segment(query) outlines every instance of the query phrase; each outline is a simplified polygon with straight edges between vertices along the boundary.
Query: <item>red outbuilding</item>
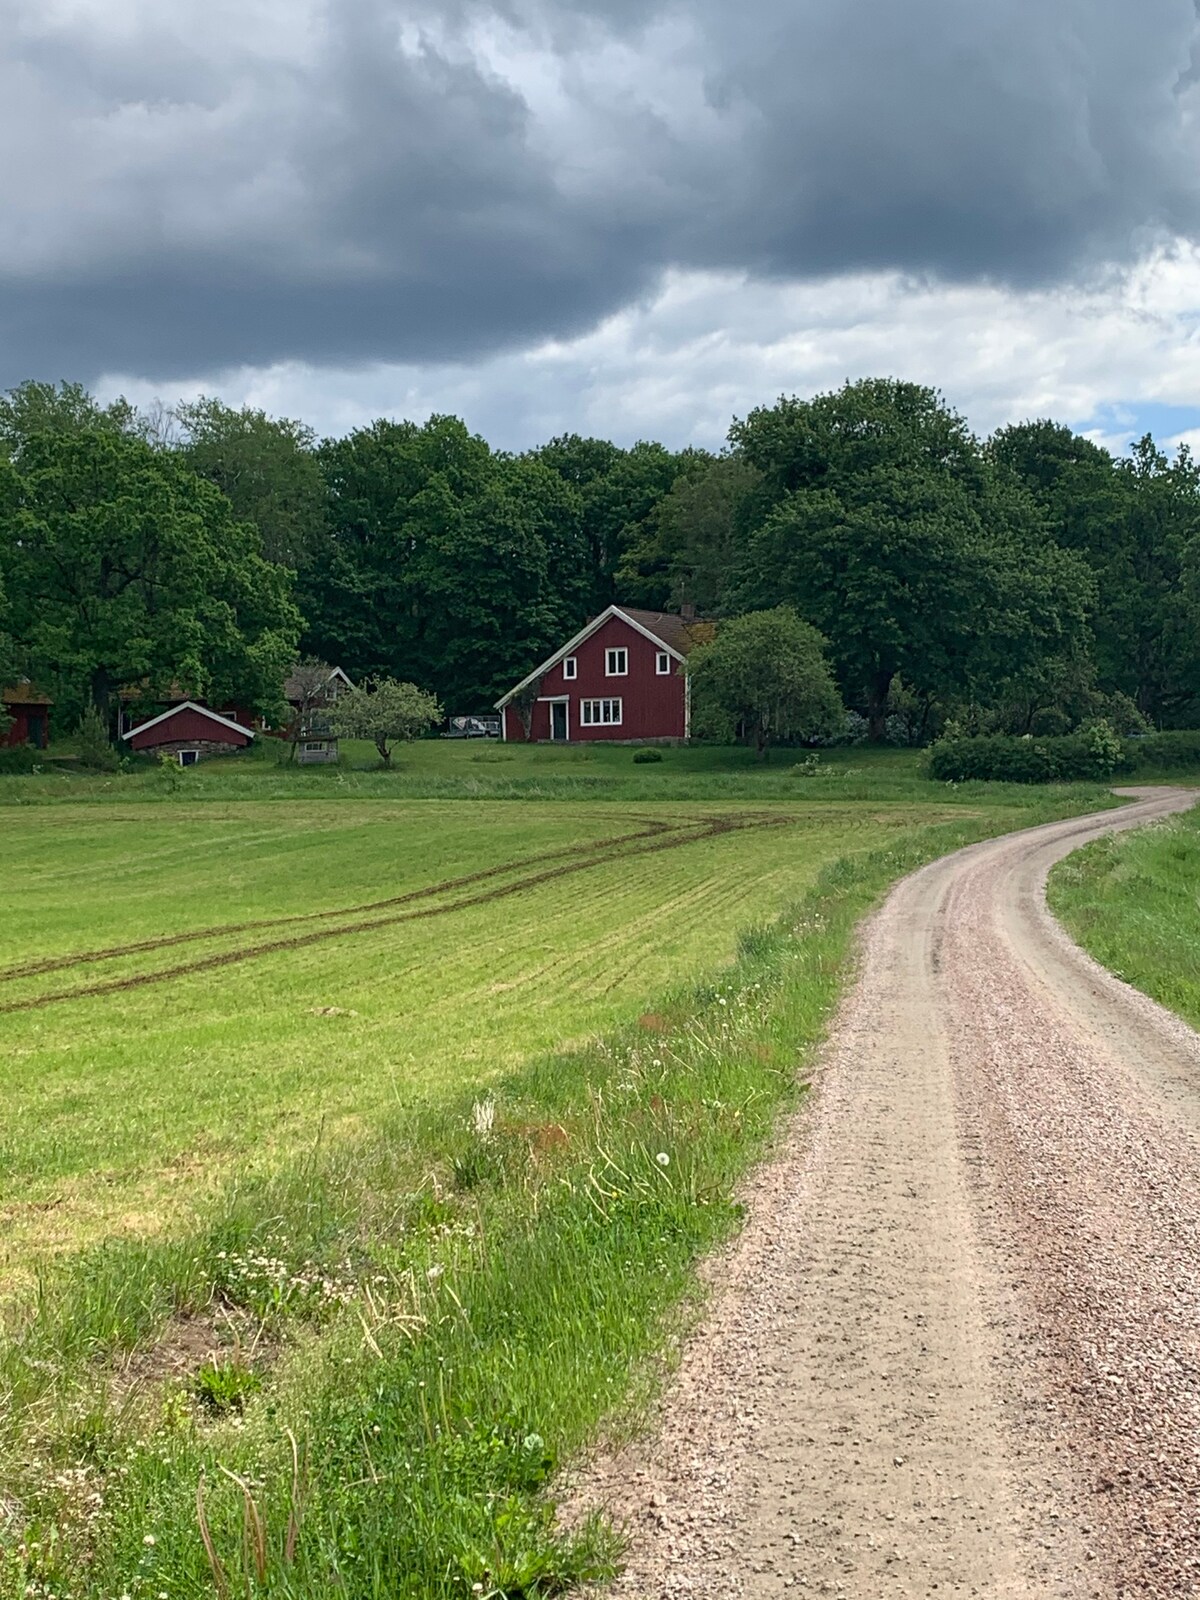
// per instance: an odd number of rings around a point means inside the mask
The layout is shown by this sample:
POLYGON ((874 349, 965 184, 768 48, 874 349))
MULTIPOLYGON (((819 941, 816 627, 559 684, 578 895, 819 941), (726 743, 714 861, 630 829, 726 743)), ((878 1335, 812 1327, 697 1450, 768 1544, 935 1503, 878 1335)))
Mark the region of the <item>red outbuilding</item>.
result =
POLYGON ((174 755, 181 766, 193 765, 207 756, 232 753, 249 745, 255 736, 251 729, 196 702, 184 701, 125 731, 121 736, 135 751, 174 755))
POLYGON ((594 740, 643 744, 684 742, 690 734, 690 695, 683 665, 691 648, 712 636, 712 626, 691 617, 613 605, 607 609, 538 666, 495 705, 502 718, 502 737, 509 741, 584 742, 594 740))
POLYGON ((27 680, 23 681, 0 690, 0 705, 9 720, 6 728, 0 728, 0 746, 15 747, 25 745, 40 749, 47 748, 49 741, 49 712, 52 699, 27 680))

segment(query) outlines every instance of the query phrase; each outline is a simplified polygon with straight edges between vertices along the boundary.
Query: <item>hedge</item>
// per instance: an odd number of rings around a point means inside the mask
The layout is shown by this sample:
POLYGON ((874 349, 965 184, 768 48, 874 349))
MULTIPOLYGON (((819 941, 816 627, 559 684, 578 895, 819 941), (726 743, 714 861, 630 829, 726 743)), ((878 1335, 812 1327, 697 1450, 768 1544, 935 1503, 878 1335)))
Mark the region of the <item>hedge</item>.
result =
POLYGON ((939 741, 930 752, 928 774, 937 781, 964 781, 973 780, 1030 783, 1083 780, 1102 781, 1157 769, 1200 768, 1200 731, 1184 730, 1122 739, 1120 754, 1114 758, 1087 732, 1062 736, 1022 737, 1000 735, 939 741))

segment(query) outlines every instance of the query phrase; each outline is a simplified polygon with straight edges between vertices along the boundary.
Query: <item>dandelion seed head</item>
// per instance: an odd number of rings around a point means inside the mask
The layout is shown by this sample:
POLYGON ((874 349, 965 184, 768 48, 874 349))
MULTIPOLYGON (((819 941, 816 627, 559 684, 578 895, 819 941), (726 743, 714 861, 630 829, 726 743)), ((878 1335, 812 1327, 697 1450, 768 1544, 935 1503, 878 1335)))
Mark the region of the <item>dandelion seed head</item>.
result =
POLYGON ((656 1160, 659 1165, 665 1167, 669 1165, 670 1159, 668 1152, 659 1152, 656 1156, 656 1160))

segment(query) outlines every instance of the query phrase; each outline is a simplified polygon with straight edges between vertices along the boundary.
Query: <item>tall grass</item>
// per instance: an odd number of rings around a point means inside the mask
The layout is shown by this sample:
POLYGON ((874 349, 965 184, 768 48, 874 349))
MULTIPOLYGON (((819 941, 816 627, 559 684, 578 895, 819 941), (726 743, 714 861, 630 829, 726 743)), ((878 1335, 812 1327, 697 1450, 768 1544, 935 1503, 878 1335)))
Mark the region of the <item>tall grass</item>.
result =
POLYGON ((1173 820, 1103 839, 1066 858, 1050 873, 1049 905, 1073 935, 1102 964, 1200 1028, 1200 815, 1195 810, 1173 820))
MULTIPOLYGON (((851 965, 854 925, 896 876, 1002 825, 987 814, 908 833, 888 847, 831 863, 806 895, 774 924, 753 928, 720 980, 668 995, 654 1012, 587 1049, 542 1058, 489 1087, 490 1106, 466 1092, 441 1109, 398 1113, 370 1137, 313 1152, 282 1171, 230 1189, 189 1237, 165 1244, 127 1242, 86 1252, 55 1269, 0 1356, 0 1390, 7 1398, 0 1595, 73 1597, 240 1596, 452 1597, 548 1595, 612 1569, 618 1543, 600 1522, 565 1533, 553 1518, 558 1467, 600 1436, 633 1428, 697 1299, 695 1263, 738 1224, 737 1182, 766 1149, 779 1115, 803 1094, 815 1049, 851 965), (197 1374, 215 1360, 257 1373, 225 1411, 197 1401, 197 1374)), ((1042 799, 1029 822, 1070 809, 1042 799)))

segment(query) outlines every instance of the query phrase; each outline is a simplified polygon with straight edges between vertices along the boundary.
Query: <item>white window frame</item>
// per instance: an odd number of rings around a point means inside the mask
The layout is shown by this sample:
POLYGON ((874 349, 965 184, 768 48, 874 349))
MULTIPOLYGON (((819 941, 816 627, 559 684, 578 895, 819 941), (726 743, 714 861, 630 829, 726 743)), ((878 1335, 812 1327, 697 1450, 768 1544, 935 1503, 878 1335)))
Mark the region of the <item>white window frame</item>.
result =
POLYGON ((200 753, 198 749, 192 750, 182 750, 176 751, 178 766, 183 767, 199 764, 200 757, 200 753), (192 761, 186 763, 183 759, 185 755, 194 757, 192 761))
POLYGON ((577 677, 577 658, 573 656, 564 657, 563 664, 563 677, 565 681, 574 681, 577 677))
POLYGON ((671 670, 671 658, 669 652, 665 651, 658 651, 656 654, 656 675, 669 675, 671 670))
POLYGON ((621 726, 623 722, 623 699, 618 696, 580 700, 581 724, 586 727, 610 727, 621 726))
POLYGON ((330 741, 326 739, 314 739, 304 741, 303 748, 305 753, 324 752, 328 747, 330 741))
POLYGON ((605 673, 606 677, 627 676, 629 656, 628 647, 611 647, 606 649, 606 658, 605 673))

